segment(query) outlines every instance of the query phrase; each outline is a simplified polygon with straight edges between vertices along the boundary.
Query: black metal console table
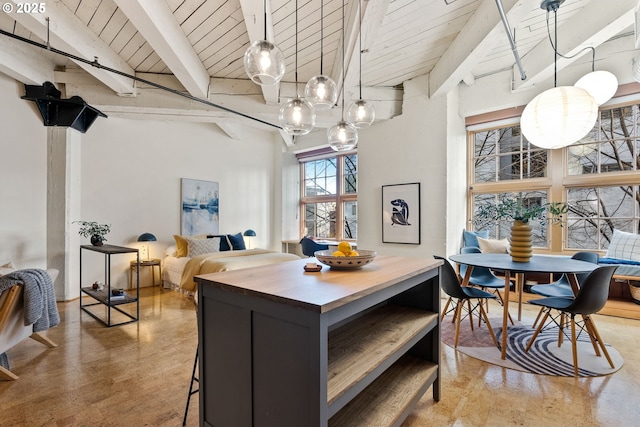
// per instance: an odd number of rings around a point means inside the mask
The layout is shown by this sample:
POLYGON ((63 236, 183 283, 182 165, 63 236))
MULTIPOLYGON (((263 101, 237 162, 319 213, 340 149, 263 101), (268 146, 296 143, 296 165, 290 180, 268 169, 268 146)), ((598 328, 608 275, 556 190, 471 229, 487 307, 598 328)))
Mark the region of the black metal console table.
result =
POLYGON ((138 249, 113 245, 105 245, 100 246, 86 245, 80 245, 80 288, 81 292, 80 305, 81 310, 87 313, 94 318, 108 327, 121 325, 138 321, 139 317, 139 272, 140 262, 138 249), (136 253, 136 276, 135 295, 125 291, 124 296, 113 296, 111 292, 111 255, 126 254, 128 253, 136 253), (83 286, 83 250, 96 252, 104 254, 104 288, 101 290, 95 289, 91 286, 83 286), (106 312, 106 321, 87 308, 95 305, 104 305, 107 307, 106 312), (111 316, 112 308, 130 319, 117 323, 112 323, 111 316), (118 306, 130 303, 136 303, 135 316, 118 306), (88 304, 83 304, 82 297, 83 293, 89 296, 96 301, 88 304))

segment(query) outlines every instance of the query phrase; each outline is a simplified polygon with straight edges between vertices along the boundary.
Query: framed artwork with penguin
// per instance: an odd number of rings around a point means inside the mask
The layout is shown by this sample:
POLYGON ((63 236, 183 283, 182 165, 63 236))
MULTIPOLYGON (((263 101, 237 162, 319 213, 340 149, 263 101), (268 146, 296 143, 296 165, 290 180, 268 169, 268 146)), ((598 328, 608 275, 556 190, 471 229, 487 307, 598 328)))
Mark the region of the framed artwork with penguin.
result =
POLYGON ((420 232, 420 183, 408 183, 404 184, 382 185, 382 243, 420 244, 421 233, 420 232))

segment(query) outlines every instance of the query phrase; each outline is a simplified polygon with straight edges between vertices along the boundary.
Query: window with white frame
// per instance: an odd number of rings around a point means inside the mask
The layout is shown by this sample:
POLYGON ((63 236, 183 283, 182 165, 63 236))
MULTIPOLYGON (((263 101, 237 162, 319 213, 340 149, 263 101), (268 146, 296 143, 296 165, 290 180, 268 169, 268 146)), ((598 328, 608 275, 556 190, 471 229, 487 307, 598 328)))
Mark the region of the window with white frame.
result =
POLYGON ((585 138, 565 149, 553 150, 542 150, 529 143, 521 133, 519 124, 469 131, 470 162, 469 167, 469 221, 476 230, 488 229, 492 238, 509 237, 510 226, 508 222, 496 223, 476 221, 473 214, 483 203, 493 203, 501 197, 515 197, 522 192, 523 203, 567 202, 569 209, 562 227, 550 225, 532 227, 534 246, 558 251, 587 249, 606 250, 614 229, 638 233, 640 223, 640 104, 601 108, 595 127, 585 138))
POLYGON ((341 240, 357 240, 357 153, 350 153, 342 155, 334 155, 327 157, 300 159, 301 165, 301 227, 303 235, 324 239, 341 240))

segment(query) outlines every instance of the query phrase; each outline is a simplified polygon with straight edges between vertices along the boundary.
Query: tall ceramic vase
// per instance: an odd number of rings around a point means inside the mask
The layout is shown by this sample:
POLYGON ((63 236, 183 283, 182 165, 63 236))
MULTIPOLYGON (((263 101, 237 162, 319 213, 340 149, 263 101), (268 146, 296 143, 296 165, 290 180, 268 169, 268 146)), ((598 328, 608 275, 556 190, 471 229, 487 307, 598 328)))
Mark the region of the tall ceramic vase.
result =
POLYGON ((511 257, 514 262, 529 262, 532 255, 532 248, 531 227, 528 222, 526 222, 515 220, 511 230, 511 257))

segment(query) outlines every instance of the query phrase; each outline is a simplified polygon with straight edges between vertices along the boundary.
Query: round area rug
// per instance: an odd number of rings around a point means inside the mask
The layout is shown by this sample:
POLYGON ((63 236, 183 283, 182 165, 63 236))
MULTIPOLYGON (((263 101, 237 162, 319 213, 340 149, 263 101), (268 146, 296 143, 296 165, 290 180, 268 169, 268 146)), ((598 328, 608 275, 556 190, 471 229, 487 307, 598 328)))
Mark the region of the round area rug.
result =
MULTIPOLYGON (((495 346, 485 324, 478 327, 477 318, 474 318, 474 330, 471 331, 468 317, 461 322, 459 340, 457 350, 465 354, 480 360, 511 369, 532 373, 559 376, 574 376, 573 360, 569 328, 569 336, 565 336, 562 345, 558 348, 558 328, 548 326, 540 332, 529 351, 525 352, 526 346, 535 331, 530 324, 526 324, 515 321, 515 325, 508 325, 508 343, 506 360, 502 360, 500 348, 495 346)), ((584 377, 600 376, 612 374, 621 368, 624 362, 622 357, 616 349, 605 343, 606 347, 615 367, 611 368, 603 354, 597 357, 587 334, 583 332, 577 339, 579 376, 584 377)), ((451 322, 452 316, 447 314, 441 324, 441 341, 449 346, 454 348, 455 324, 451 322)), ((502 328, 494 325, 502 325, 502 318, 493 317, 489 319, 500 345, 502 328)))

